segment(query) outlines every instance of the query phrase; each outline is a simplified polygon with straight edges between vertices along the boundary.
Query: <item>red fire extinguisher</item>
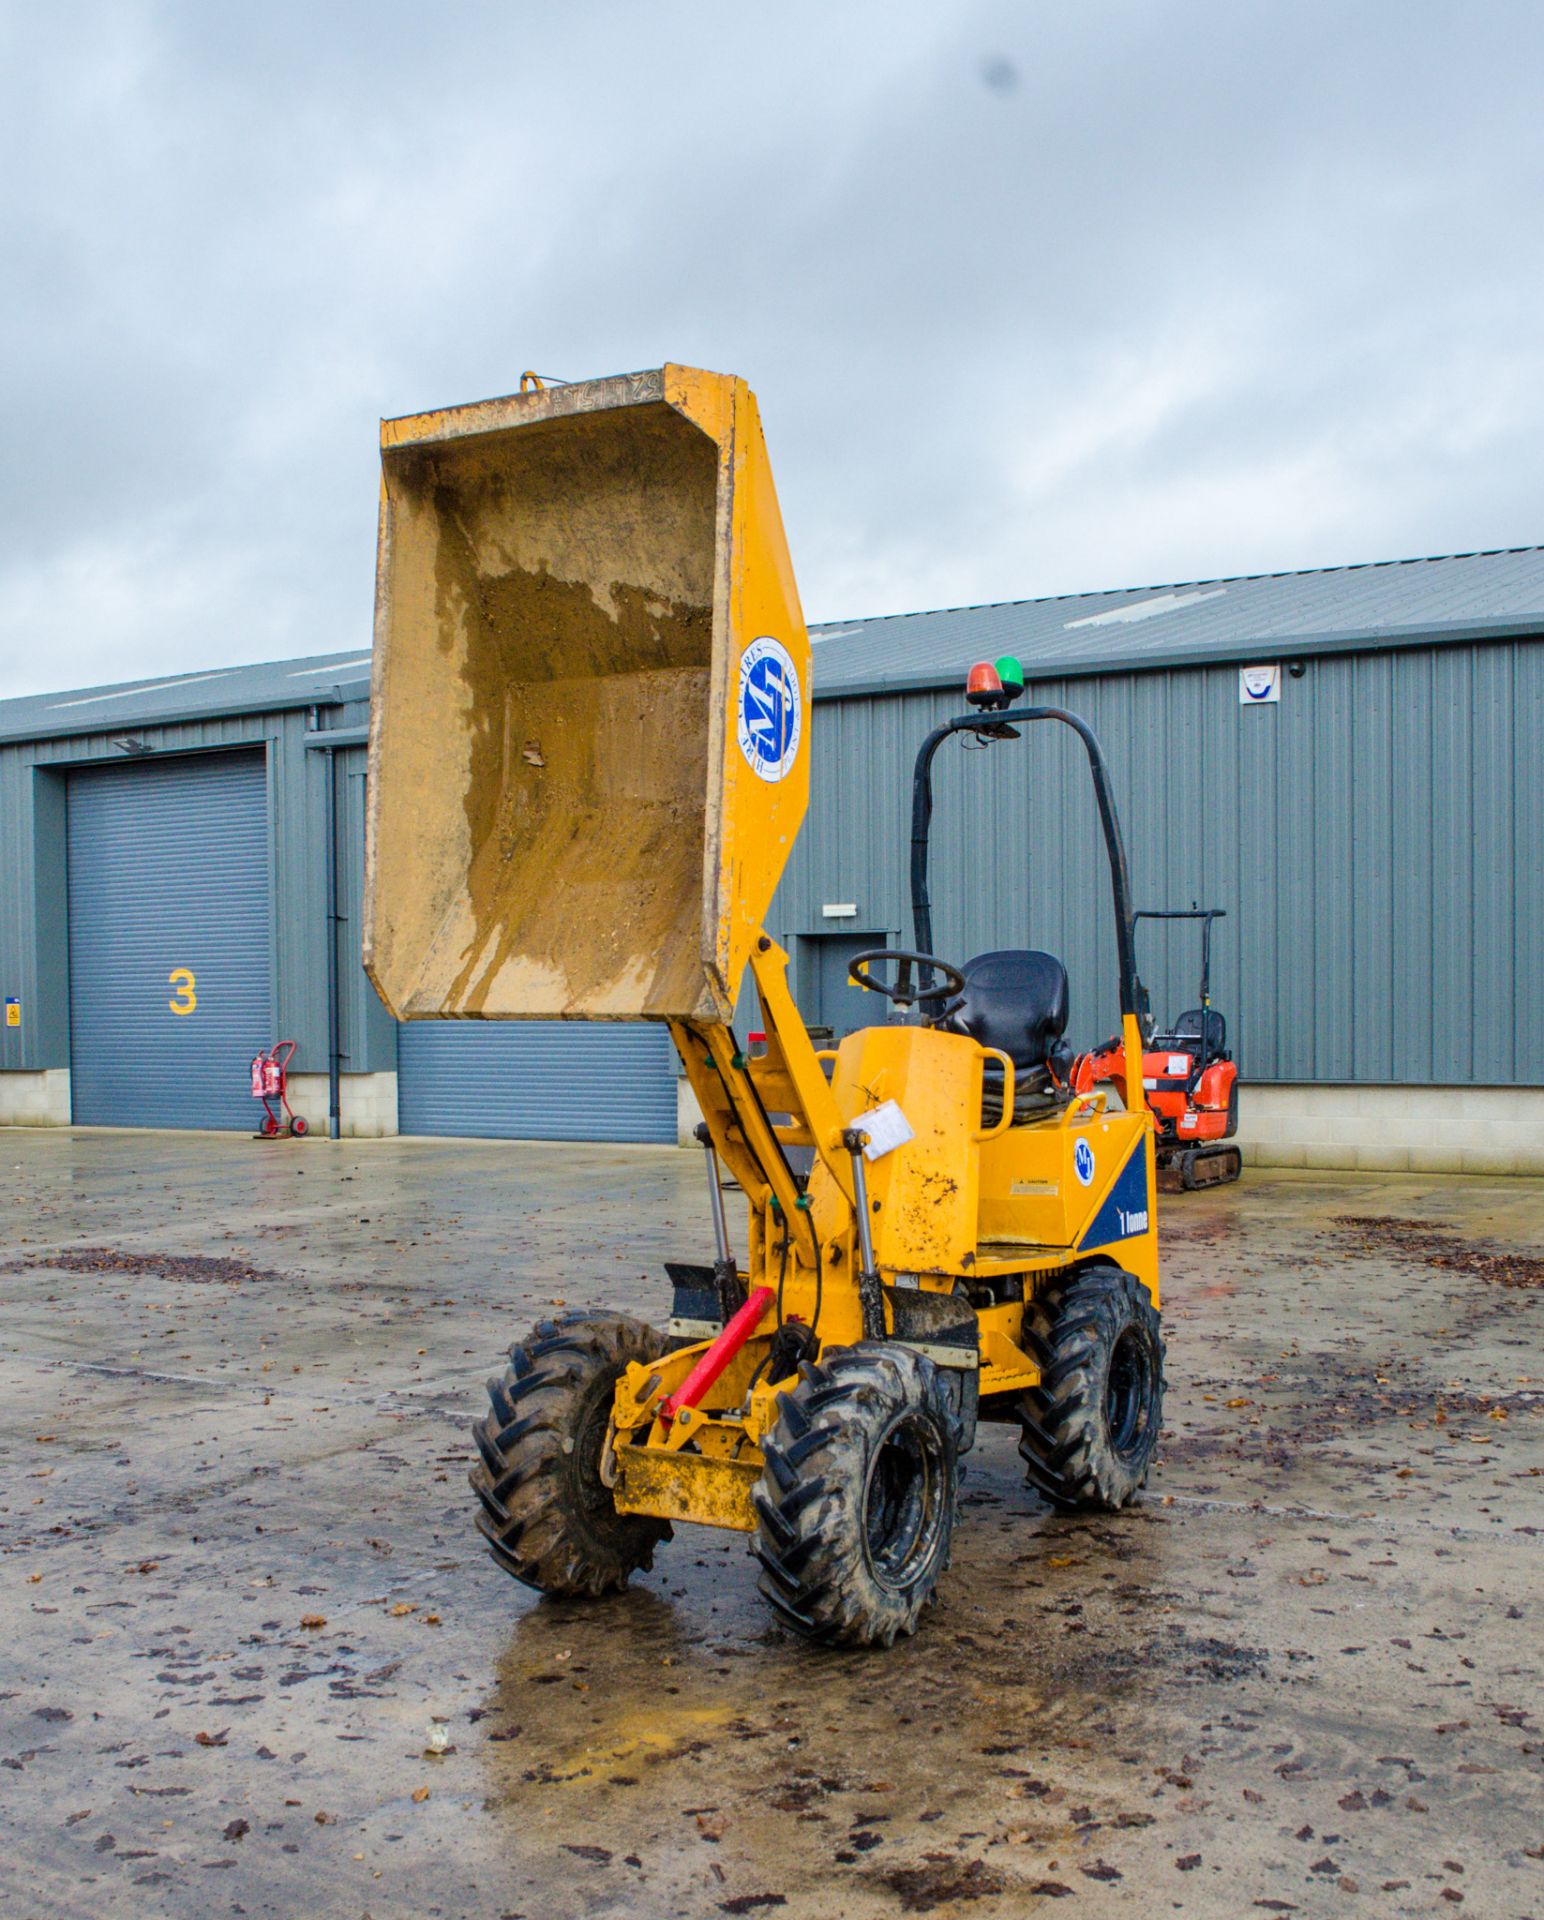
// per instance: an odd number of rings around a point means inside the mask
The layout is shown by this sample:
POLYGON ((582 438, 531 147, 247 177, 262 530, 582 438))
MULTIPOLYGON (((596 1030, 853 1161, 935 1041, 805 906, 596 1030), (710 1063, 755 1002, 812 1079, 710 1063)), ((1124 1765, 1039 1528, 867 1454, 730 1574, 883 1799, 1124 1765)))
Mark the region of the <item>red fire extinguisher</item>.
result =
POLYGON ((308 1122, 293 1112, 287 1097, 288 1066, 298 1044, 292 1040, 284 1040, 254 1057, 251 1063, 251 1096, 262 1103, 264 1111, 258 1128, 262 1137, 275 1138, 284 1133, 303 1138, 308 1131, 308 1122))

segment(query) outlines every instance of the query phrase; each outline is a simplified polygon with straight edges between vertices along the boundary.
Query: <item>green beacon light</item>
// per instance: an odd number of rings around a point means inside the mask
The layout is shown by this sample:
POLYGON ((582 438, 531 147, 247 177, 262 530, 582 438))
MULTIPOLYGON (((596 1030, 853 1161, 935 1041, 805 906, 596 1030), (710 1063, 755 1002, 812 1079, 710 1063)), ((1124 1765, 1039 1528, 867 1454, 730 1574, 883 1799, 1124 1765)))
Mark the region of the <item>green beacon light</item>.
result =
POLYGON ((995 669, 1003 691, 1011 699, 1016 699, 1024 692, 1025 678, 1023 666, 1017 657, 1005 654, 996 660, 995 669))

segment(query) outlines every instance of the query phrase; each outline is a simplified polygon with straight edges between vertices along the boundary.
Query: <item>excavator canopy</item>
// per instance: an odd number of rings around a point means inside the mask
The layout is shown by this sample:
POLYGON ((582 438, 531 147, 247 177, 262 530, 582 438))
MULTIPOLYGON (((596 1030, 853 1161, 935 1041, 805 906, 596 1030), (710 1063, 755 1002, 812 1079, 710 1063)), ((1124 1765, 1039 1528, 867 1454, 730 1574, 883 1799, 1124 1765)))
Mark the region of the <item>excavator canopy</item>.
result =
POLYGON ((729 1019, 748 956, 806 810, 809 754, 809 648, 753 393, 734 377, 670 365, 656 371, 524 392, 516 396, 383 422, 367 851, 365 967, 397 1017, 729 1019))

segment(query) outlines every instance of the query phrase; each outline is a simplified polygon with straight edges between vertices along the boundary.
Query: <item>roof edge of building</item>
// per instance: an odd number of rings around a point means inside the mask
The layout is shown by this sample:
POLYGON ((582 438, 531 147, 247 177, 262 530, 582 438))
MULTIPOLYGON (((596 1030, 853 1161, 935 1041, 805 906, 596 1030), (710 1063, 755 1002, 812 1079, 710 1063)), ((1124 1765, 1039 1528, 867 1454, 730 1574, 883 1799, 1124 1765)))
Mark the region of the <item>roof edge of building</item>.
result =
MULTIPOLYGON (((1029 682, 1210 666, 1223 668, 1255 661, 1296 659, 1353 652, 1391 651, 1535 637, 1544 632, 1544 620, 1539 617, 1507 617, 1456 623, 1447 622, 1239 640, 1235 645, 1199 644, 1157 654, 1128 648, 1039 661, 1027 653, 1020 656, 1029 682)), ((880 673, 822 685, 818 679, 818 654, 815 700, 857 697, 962 686, 967 662, 891 674, 880 673)))
POLYGON ((328 707, 357 704, 370 698, 369 679, 354 682, 338 682, 316 689, 243 700, 233 699, 156 714, 130 713, 117 720, 77 718, 48 724, 8 725, 0 702, 0 746, 11 747, 37 742, 99 734, 131 734, 153 729, 181 727, 208 721, 249 716, 255 718, 300 710, 317 705, 328 707))

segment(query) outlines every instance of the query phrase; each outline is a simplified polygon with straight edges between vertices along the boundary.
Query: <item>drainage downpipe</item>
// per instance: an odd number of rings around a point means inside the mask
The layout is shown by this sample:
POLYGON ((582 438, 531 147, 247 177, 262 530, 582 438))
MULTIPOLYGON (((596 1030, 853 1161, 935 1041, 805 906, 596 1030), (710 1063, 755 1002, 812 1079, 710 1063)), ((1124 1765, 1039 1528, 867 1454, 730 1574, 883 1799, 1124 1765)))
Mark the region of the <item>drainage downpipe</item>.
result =
POLYGON ((327 751, 324 756, 325 870, 326 879, 328 1070, 328 1135, 333 1141, 340 1138, 341 1035, 339 966, 338 859, 336 810, 336 751, 327 751))
POLYGON ((336 805, 336 750, 359 743, 359 730, 339 730, 332 736, 321 725, 319 705, 310 707, 308 714, 307 748, 322 752, 324 761, 324 859, 325 881, 327 1047, 328 1063, 328 1139, 340 1138, 341 1042, 338 887, 338 858, 336 805))

